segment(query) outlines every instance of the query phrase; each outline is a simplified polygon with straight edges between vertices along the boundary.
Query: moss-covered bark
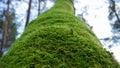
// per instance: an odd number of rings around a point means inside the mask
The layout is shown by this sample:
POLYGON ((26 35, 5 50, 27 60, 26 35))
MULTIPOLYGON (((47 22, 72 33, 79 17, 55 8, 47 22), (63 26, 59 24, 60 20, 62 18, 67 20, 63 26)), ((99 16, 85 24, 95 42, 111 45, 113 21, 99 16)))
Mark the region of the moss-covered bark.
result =
POLYGON ((47 67, 45 68, 120 68, 119 65, 114 59, 111 53, 108 52, 104 49, 102 47, 100 43, 96 37, 90 29, 88 28, 87 27, 84 22, 83 22, 76 17, 74 15, 74 9, 72 0, 57 0, 55 6, 41 15, 35 20, 30 23, 23 34, 13 45, 10 49, 7 54, 0 59, 0 68, 43 68, 47 67))

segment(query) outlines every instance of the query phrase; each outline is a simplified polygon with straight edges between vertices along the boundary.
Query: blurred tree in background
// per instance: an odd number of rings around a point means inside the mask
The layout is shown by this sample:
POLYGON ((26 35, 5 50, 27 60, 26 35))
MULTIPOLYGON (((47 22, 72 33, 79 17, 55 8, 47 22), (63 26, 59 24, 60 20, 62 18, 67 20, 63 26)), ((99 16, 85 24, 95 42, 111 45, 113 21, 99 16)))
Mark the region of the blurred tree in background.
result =
POLYGON ((109 19, 112 30, 111 29, 112 35, 112 37, 109 37, 102 39, 105 46, 106 44, 108 47, 109 48, 113 48, 111 47, 120 45, 120 15, 119 17, 120 13, 120 6, 118 5, 120 2, 119 0, 108 0, 109 4, 108 11, 109 9, 109 13, 108 18, 109 19), (109 44, 108 45, 108 43, 109 43, 109 44))
POLYGON ((4 50, 8 49, 15 40, 16 39, 17 31, 16 23, 14 21, 15 17, 15 13, 13 7, 12 9, 10 2, 11 4, 11 0, 3 1, 5 0, 1 1, 0 2, 1 3, 0 10, 0 56, 2 56, 4 50), (5 6, 7 7, 4 7, 5 6))
MULTIPOLYGON (((22 29, 17 29, 22 26, 23 27, 25 28, 29 23, 32 20, 38 16, 43 12, 48 9, 46 6, 47 1, 50 1, 48 0, 15 0, 17 1, 13 0, 0 0, 0 55, 1 57, 4 51, 4 54, 15 40, 16 40, 16 36, 19 35, 19 31, 18 33, 19 30, 24 31, 24 29, 20 30, 22 29), (20 12, 23 10, 26 10, 25 14, 21 14, 20 12), (24 8, 20 10, 17 9, 15 8, 19 8, 22 7, 24 8), (17 14, 18 12, 16 11, 20 11, 19 12, 19 14, 17 14), (22 24, 27 24, 23 26, 22 25, 22 24), (27 8, 25 7, 28 6, 27 8), (27 5, 24 5, 25 4, 27 5), (38 14, 35 14, 36 13, 38 14)), ((53 2, 56 0, 49 0, 53 2)))

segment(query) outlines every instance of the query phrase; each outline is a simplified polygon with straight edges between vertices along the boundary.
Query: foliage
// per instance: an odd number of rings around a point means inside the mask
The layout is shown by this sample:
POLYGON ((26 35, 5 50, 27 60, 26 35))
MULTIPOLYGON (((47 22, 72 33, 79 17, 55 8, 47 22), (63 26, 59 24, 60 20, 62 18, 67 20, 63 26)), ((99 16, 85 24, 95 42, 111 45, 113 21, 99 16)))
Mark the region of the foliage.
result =
POLYGON ((74 16, 74 9, 73 5, 72 0, 67 0, 61 1, 63 0, 57 0, 55 6, 53 7, 49 10, 40 15, 37 19, 33 20, 28 26, 25 31, 22 35, 13 45, 10 49, 7 54, 0 59, 0 66, 4 68, 120 68, 118 63, 114 59, 111 53, 110 53, 104 49, 102 47, 100 43, 96 37, 91 30, 87 27, 85 23, 78 18, 74 16))
POLYGON ((113 33, 112 37, 108 37, 100 40, 107 46, 109 47, 107 48, 112 48, 114 46, 119 46, 120 45, 119 41, 120 43, 120 34, 119 36, 120 32, 120 18, 119 17, 120 13, 119 15, 120 11, 119 6, 116 4, 120 1, 114 0, 108 0, 109 2, 109 13, 108 18, 110 22, 110 24, 112 28, 111 32, 113 33), (108 45, 108 43, 109 43, 109 44, 108 45))
POLYGON ((118 12, 119 14, 119 9, 117 9, 116 2, 113 0, 108 1, 110 2, 109 9, 109 17, 108 15, 109 20, 113 21, 115 23, 111 23, 111 24, 113 28, 113 30, 119 29, 120 27, 119 28, 120 24, 120 20, 119 16, 118 12))

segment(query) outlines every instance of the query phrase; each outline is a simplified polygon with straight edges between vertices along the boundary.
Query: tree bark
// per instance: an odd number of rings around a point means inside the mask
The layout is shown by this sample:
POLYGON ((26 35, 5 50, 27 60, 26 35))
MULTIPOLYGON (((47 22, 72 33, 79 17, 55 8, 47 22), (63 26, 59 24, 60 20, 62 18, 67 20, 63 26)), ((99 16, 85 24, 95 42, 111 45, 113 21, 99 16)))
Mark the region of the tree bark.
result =
MULTIPOLYGON (((5 22, 3 23, 3 27, 2 31, 3 29, 2 36, 1 48, 1 52, 2 50, 5 46, 6 46, 7 42, 8 28, 9 18, 9 10, 10 0, 8 0, 7 3, 7 10, 5 12, 5 22)), ((0 53, 2 54, 4 53, 0 53)))

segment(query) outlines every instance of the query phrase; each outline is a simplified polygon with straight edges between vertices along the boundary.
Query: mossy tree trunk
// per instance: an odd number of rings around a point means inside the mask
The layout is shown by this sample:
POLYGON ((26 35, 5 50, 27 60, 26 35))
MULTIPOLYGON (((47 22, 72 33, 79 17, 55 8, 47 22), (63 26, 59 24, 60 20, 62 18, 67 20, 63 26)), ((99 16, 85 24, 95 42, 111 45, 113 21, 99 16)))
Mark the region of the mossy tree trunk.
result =
POLYGON ((39 17, 30 23, 23 34, 22 35, 13 45, 10 49, 7 54, 0 59, 0 66, 2 66, 4 68, 42 68, 46 67, 51 68, 119 68, 119 64, 115 61, 111 53, 107 52, 106 50, 102 48, 102 46, 96 37, 91 30, 87 27, 85 23, 80 20, 78 19, 80 18, 75 17, 74 12, 73 0, 57 0, 55 5, 49 10, 40 15, 40 17, 39 17))

